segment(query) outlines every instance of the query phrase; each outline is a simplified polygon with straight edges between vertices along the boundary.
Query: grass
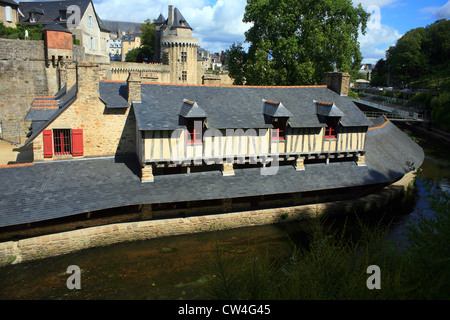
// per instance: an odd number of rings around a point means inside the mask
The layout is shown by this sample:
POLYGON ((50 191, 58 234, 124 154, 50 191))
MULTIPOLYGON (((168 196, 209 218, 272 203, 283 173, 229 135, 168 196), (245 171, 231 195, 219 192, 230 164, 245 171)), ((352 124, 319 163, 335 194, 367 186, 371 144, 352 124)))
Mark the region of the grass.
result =
POLYGON ((409 246, 402 251, 387 239, 388 226, 380 222, 374 225, 368 225, 359 221, 359 237, 355 239, 354 233, 348 233, 345 226, 337 232, 332 232, 326 221, 319 219, 312 220, 309 232, 309 246, 299 247, 293 244, 292 253, 288 259, 272 259, 268 252, 264 254, 248 253, 244 262, 228 252, 217 242, 215 256, 208 268, 210 277, 204 288, 207 299, 268 300, 327 300, 340 299, 344 300, 387 299, 450 299, 450 249, 448 245, 450 238, 449 194, 442 193, 438 196, 430 195, 430 205, 437 213, 434 217, 422 215, 418 224, 411 224, 408 232, 409 246), (369 289, 366 283, 371 275, 367 270, 370 265, 377 265, 380 269, 381 289, 369 289))

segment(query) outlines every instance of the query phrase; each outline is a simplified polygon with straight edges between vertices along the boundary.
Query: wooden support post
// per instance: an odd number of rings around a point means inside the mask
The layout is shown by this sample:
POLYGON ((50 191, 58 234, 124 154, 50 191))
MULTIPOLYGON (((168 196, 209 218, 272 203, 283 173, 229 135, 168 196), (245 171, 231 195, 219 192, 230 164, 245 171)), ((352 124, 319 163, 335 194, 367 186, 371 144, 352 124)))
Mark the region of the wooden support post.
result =
POLYGON ((232 199, 224 199, 223 198, 222 203, 223 212, 228 212, 232 210, 232 199))
POLYGON ((362 154, 358 155, 359 154, 355 155, 355 162, 356 162, 358 166, 366 166, 365 157, 365 155, 360 155, 362 154))
POLYGON ((142 220, 148 220, 152 219, 152 204, 143 204, 141 207, 140 212, 140 216, 142 220))
POLYGON ((142 168, 141 169, 141 181, 142 183, 147 182, 152 182, 154 181, 153 170, 153 166, 151 165, 146 165, 142 168))
POLYGON ((233 163, 223 163, 222 168, 222 172, 223 176, 232 176, 236 173, 234 173, 233 163))
POLYGON ((300 157, 299 157, 296 159, 295 166, 296 171, 301 171, 305 170, 304 161, 304 159, 300 157))

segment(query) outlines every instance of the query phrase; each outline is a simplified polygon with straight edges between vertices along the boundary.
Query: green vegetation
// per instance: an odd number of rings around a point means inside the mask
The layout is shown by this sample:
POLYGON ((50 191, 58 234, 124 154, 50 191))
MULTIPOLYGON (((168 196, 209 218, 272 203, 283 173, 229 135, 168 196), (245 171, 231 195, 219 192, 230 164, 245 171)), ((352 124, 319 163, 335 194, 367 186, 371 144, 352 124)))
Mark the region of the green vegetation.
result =
POLYGON ((450 132, 450 92, 445 92, 440 95, 433 98, 430 103, 432 111, 431 115, 433 123, 443 130, 450 132))
POLYGON ((406 87, 430 89, 440 91, 448 91, 450 88, 450 78, 448 71, 450 66, 448 57, 450 56, 450 21, 446 19, 441 19, 430 25, 425 28, 416 28, 409 31, 397 41, 396 45, 391 47, 386 53, 386 60, 380 59, 374 68, 371 82, 373 86, 387 86, 406 87))
POLYGON ((246 53, 241 43, 233 44, 228 51, 228 68, 230 76, 235 80, 235 84, 266 85, 287 85, 320 84, 324 73, 328 71, 333 71, 335 67, 339 70, 356 75, 362 60, 358 39, 359 31, 365 32, 369 15, 359 6, 354 8, 351 0, 322 0, 308 1, 286 0, 248 0, 243 21, 254 25, 245 33, 246 41, 251 45, 246 53))
POLYGON ((19 24, 17 24, 16 28, 13 28, 4 26, 3 22, 0 22, 0 36, 1 38, 12 39, 24 39, 25 37, 25 30, 28 30, 28 35, 27 39, 30 40, 42 40, 42 34, 41 30, 43 27, 43 25, 32 26, 28 26, 19 24))
POLYGON ((342 233, 332 233, 323 221, 312 221, 311 226, 309 246, 305 248, 294 247, 290 259, 275 261, 267 255, 248 254, 245 263, 229 254, 221 245, 217 245, 215 257, 211 268, 213 275, 205 286, 209 299, 280 299, 284 300, 299 299, 450 299, 450 248, 448 244, 450 240, 450 195, 443 193, 436 195, 430 193, 430 207, 437 212, 433 217, 421 215, 418 224, 410 224, 408 236, 409 245, 402 251, 387 240, 387 228, 381 223, 371 226, 360 222, 360 239, 352 239, 343 227, 342 233), (381 289, 368 289, 367 284, 370 274, 366 269, 373 264, 380 267, 381 289))
POLYGON ((141 63, 145 61, 146 62, 154 62, 154 57, 155 45, 156 27, 155 23, 148 19, 141 26, 142 30, 141 39, 141 46, 137 48, 131 50, 126 54, 125 61, 128 62, 137 62, 141 63))

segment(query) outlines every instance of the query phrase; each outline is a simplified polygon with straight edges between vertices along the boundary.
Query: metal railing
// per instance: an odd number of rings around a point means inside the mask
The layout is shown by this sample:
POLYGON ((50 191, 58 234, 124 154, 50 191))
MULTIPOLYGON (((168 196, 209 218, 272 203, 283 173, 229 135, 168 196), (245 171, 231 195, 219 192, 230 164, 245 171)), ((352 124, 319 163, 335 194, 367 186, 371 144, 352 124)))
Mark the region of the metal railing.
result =
POLYGON ((369 118, 376 118, 381 116, 384 115, 390 120, 397 121, 424 121, 423 115, 419 114, 418 113, 415 117, 411 116, 405 116, 404 114, 396 113, 377 112, 367 111, 363 111, 365 115, 369 118))

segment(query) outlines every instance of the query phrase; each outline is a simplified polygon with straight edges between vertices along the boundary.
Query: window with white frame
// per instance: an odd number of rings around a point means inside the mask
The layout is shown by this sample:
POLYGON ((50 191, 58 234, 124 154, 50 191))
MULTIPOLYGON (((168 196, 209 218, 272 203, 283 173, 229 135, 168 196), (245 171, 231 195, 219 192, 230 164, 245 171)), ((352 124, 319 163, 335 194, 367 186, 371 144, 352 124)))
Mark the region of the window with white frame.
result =
POLYGON ((90 36, 89 46, 90 50, 95 50, 95 38, 91 37, 90 36))
POLYGON ((90 14, 88 17, 88 27, 93 28, 93 18, 90 14))
POLYGON ((9 6, 5 6, 5 18, 7 22, 11 22, 13 21, 12 16, 12 8, 9 6))

